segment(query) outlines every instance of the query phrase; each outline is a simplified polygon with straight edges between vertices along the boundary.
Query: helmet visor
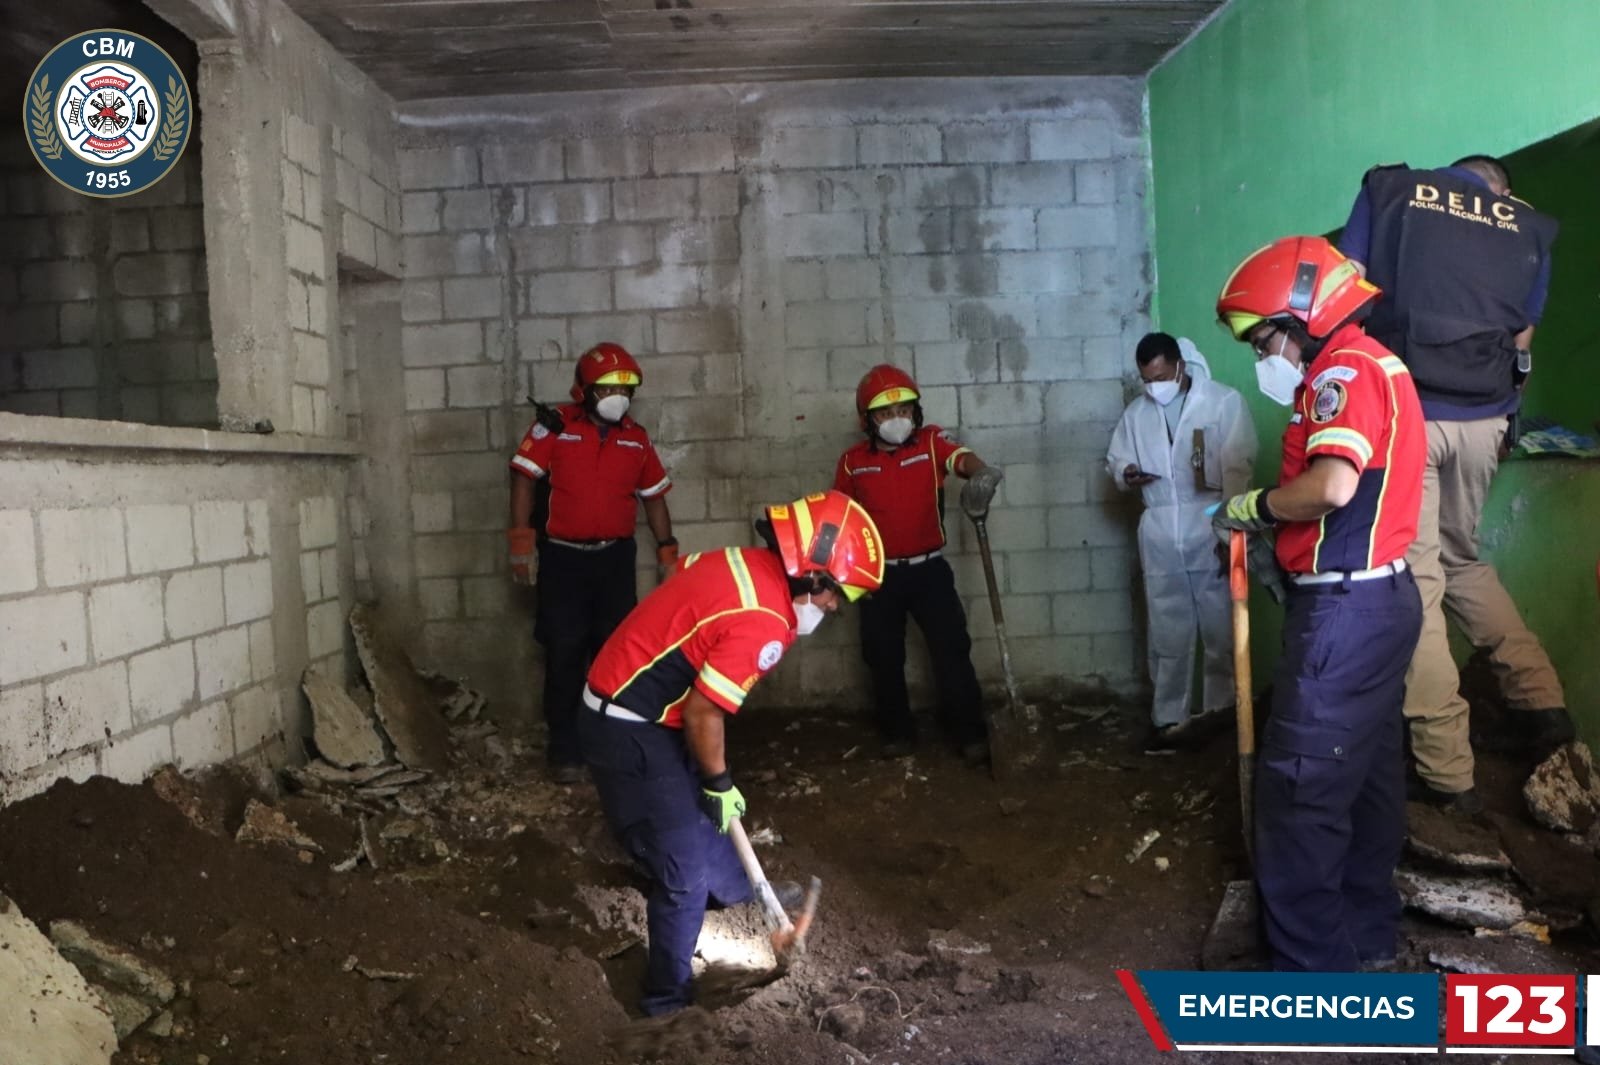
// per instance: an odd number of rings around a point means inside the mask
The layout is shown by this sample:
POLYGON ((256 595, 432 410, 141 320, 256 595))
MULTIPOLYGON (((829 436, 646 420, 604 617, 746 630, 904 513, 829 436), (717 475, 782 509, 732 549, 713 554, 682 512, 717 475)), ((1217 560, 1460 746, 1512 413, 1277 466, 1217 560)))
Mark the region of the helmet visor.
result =
POLYGON ((1262 315, 1241 311, 1223 312, 1219 318, 1219 324, 1228 331, 1235 340, 1243 341, 1252 329, 1266 318, 1262 315))
POLYGON ((867 594, 867 589, 855 585, 847 584, 837 584, 838 589, 848 602, 854 603, 867 594))
POLYGON ((604 374, 595 380, 594 384, 598 386, 620 386, 637 387, 640 383, 640 376, 632 371, 618 370, 604 374))
POLYGON ((900 386, 895 386, 877 393, 870 401, 867 406, 867 410, 875 410, 883 407, 915 402, 919 399, 918 393, 912 389, 900 386))

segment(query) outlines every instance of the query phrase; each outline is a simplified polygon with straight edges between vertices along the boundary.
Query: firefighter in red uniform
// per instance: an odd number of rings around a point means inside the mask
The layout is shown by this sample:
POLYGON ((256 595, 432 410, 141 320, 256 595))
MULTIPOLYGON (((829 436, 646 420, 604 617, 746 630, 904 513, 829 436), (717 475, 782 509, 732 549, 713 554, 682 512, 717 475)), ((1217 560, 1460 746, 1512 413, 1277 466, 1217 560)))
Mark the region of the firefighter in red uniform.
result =
POLYGON ((882 590, 861 606, 861 649, 873 681, 876 721, 887 758, 903 757, 913 751, 917 737, 905 677, 907 615, 915 620, 928 645, 939 693, 941 724, 969 764, 980 765, 989 757, 981 689, 971 661, 971 641, 950 565, 944 560, 943 484, 950 473, 969 479, 962 492, 962 506, 970 512, 986 511, 1003 475, 937 425, 924 425, 919 390, 909 374, 888 364, 873 367, 858 384, 855 403, 866 439, 843 453, 837 466, 834 487, 859 501, 882 530, 889 563, 882 590))
POLYGON ((1234 496, 1215 512, 1214 525, 1259 536, 1276 532, 1276 558, 1289 582, 1282 652, 1274 677, 1273 702, 1262 738, 1255 796, 1255 866, 1272 961, 1279 970, 1351 971, 1393 962, 1400 905, 1392 880, 1406 831, 1403 739, 1406 672, 1421 629, 1421 599, 1405 558, 1418 526, 1427 443, 1418 393, 1404 362, 1366 334, 1360 324, 1380 292, 1321 237, 1288 237, 1248 256, 1230 276, 1217 301, 1218 316, 1232 335, 1255 349, 1258 385, 1269 398, 1293 409, 1284 437, 1279 485, 1234 496))
POLYGON ((710 551, 686 556, 672 577, 644 599, 606 642, 588 675, 578 733, 611 831, 653 880, 647 901, 648 963, 641 1008, 648 1016, 671 1012, 692 1002, 691 961, 709 900, 724 907, 750 900, 752 891, 726 833, 732 818, 745 813, 745 799, 732 781, 724 745, 725 719, 738 712, 749 690, 779 662, 796 636, 811 633, 828 612, 881 586, 885 560, 876 527, 864 509, 838 492, 825 492, 767 510, 755 527, 767 546, 710 551))
POLYGON ((531 585, 536 561, 539 590, 534 636, 545 648, 543 709, 549 732, 547 757, 554 780, 567 785, 583 779, 576 720, 585 671, 602 644, 637 602, 634 530, 639 503, 658 545, 657 564, 667 568, 678 560, 665 494, 672 484, 644 429, 626 415, 633 392, 643 379, 639 365, 621 345, 601 343, 579 358, 570 402, 533 423, 511 460, 509 551, 513 581, 531 585), (543 478, 549 483, 548 514, 536 538, 534 481, 543 478))

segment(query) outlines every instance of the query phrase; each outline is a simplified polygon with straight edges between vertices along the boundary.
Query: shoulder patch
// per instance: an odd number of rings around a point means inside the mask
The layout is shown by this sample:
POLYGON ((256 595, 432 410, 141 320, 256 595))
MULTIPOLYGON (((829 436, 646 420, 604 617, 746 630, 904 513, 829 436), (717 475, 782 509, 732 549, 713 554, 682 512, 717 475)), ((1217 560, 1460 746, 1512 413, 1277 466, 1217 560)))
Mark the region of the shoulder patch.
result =
POLYGON ((537 440, 541 440, 550 436, 550 431, 541 423, 536 422, 533 426, 530 434, 532 439, 537 440))
POLYGON ((768 671, 780 661, 784 650, 781 642, 774 640, 767 643, 759 650, 757 662, 758 668, 763 673, 768 671))
POLYGON ((958 445, 960 440, 949 430, 940 429, 938 434, 940 439, 953 445, 958 445))
POLYGON ((1358 372, 1355 368, 1346 366, 1333 366, 1323 370, 1313 378, 1310 387, 1313 391, 1319 390, 1324 384, 1330 381, 1348 382, 1353 380, 1358 376, 1358 372))
POLYGON ((1345 406, 1348 397, 1344 386, 1335 379, 1322 385, 1316 391, 1312 406, 1312 421, 1319 424, 1331 421, 1341 413, 1345 406))
POLYGON ((1303 420, 1302 415, 1298 410, 1290 416, 1289 424, 1300 424, 1303 420))

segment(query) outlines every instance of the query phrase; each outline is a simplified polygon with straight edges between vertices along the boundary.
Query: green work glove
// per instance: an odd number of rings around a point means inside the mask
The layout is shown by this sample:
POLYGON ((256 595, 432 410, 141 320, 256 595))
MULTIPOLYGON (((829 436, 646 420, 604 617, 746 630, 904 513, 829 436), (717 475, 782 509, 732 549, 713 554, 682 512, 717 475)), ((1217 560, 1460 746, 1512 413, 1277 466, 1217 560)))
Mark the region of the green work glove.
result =
POLYGON ((1265 495, 1269 488, 1251 490, 1232 497, 1212 511, 1212 525, 1218 530, 1241 530, 1247 532, 1259 532, 1275 527, 1277 519, 1265 502, 1265 495))
POLYGON ((744 796, 732 782, 731 775, 726 771, 714 777, 702 779, 700 806, 721 834, 727 834, 733 817, 741 817, 746 813, 747 805, 744 796))

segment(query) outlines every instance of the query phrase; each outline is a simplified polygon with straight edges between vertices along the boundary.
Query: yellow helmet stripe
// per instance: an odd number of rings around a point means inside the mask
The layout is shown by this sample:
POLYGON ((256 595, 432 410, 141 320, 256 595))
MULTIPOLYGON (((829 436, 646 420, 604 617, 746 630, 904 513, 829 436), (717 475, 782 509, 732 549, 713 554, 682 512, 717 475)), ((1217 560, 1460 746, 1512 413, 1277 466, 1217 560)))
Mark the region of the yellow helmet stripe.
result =
POLYGON ((596 379, 595 385, 607 385, 638 386, 641 382, 640 376, 632 371, 622 370, 616 370, 605 374, 596 379))
POLYGON ((868 404, 869 411, 880 407, 918 401, 919 397, 917 391, 901 386, 895 386, 876 394, 868 404))

